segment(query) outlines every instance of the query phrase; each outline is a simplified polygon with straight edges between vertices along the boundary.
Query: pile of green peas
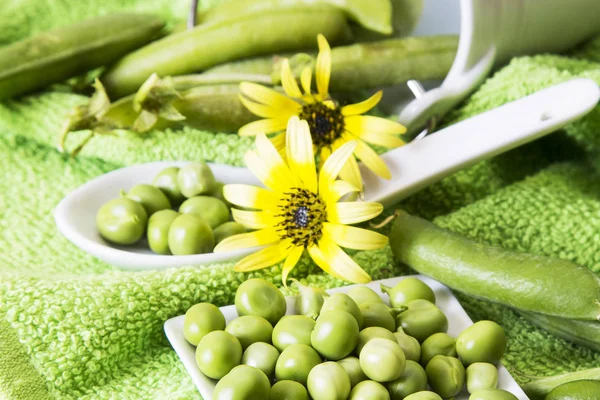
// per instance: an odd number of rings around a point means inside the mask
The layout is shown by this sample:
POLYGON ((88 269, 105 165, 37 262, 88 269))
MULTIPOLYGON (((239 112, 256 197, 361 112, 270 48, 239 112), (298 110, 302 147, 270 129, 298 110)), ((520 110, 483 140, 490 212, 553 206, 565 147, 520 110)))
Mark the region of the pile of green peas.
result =
POLYGON ((137 243, 145 236, 150 249, 156 254, 167 255, 185 255, 210 253, 218 243, 229 236, 246 232, 244 226, 231 220, 230 208, 223 196, 223 183, 216 181, 210 168, 205 162, 192 162, 182 167, 169 167, 161 171, 154 179, 152 184, 138 184, 118 198, 109 201, 100 208, 96 216, 96 223, 100 235, 112 244, 129 245, 137 243))
POLYGON ((241 284, 236 292, 235 305, 238 316, 228 323, 219 308, 209 303, 196 304, 186 312, 184 320, 184 335, 187 341, 196 347, 196 363, 202 373, 216 381, 213 400, 234 400, 259 399, 282 400, 436 400, 455 397, 466 387, 471 400, 516 400, 514 395, 498 388, 498 364, 506 349, 506 339, 503 329, 493 321, 479 321, 463 331, 456 339, 447 335, 448 319, 435 304, 435 292, 418 278, 410 277, 400 281, 394 288, 382 286, 382 290, 389 294, 390 306, 374 291, 366 286, 355 286, 346 293, 327 294, 321 290, 298 285, 300 290, 295 302, 295 315, 286 315, 286 301, 280 290, 271 283, 261 279, 251 279, 241 284))

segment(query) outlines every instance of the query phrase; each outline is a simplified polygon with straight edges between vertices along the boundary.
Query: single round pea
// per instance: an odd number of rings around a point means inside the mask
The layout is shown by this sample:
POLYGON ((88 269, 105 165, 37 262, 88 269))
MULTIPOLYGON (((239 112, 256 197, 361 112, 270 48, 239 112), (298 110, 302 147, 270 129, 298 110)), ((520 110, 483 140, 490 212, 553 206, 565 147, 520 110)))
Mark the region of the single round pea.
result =
POLYGON ((350 356, 352 357, 347 357, 337 361, 344 369, 348 375, 350 379, 351 383, 351 387, 353 387, 360 382, 368 379, 362 370, 360 366, 360 362, 358 358, 350 356))
POLYGON ((397 342, 404 352, 407 359, 412 361, 419 362, 421 357, 421 346, 418 340, 411 336, 405 333, 402 327, 400 327, 393 334, 397 342))
POLYGON ((402 327, 407 334, 415 338, 421 343, 427 338, 435 333, 442 332, 447 332, 448 326, 448 320, 444 313, 434 304, 427 300, 417 299, 408 303, 408 309, 397 316, 396 321, 398 327, 402 327))
POLYGON ((245 227, 237 222, 230 221, 222 224, 215 228, 213 232, 215 240, 215 245, 222 241, 226 238, 239 234, 246 233, 247 231, 245 227))
POLYGON ((181 214, 171 224, 168 235, 168 243, 170 251, 175 255, 185 255, 209 253, 214 249, 214 237, 210 226, 202 219, 194 215, 186 214, 181 214))
POLYGON ((374 338, 382 338, 394 341, 396 341, 394 334, 386 329, 381 327, 368 327, 359 332, 357 344, 356 349, 356 354, 360 355, 361 350, 368 341, 374 338))
POLYGON ((203 162, 192 162, 180 168, 177 177, 177 182, 180 192, 187 198, 189 198, 203 194, 207 194, 213 190, 216 180, 209 166, 203 162))
POLYGON ((276 382, 272 387, 269 398, 269 400, 308 400, 308 393, 306 388, 301 384, 297 382, 288 380, 284 380, 276 382))
POLYGON ((351 297, 344 293, 333 293, 330 297, 326 298, 322 307, 321 312, 330 311, 336 311, 338 310, 345 311, 351 314, 356 320, 360 329, 362 329, 363 323, 363 317, 361 311, 357 305, 351 297))
POLYGON ((390 395, 385 387, 381 384, 377 382, 370 380, 365 380, 356 385, 351 391, 349 398, 349 400, 390 400, 390 395))
POLYGON ((466 375, 467 389, 470 394, 482 389, 492 389, 497 387, 498 381, 498 370, 494 365, 487 363, 472 363, 466 370, 466 375))
POLYGON ((274 376, 276 362, 280 354, 278 350, 270 344, 261 342, 256 342, 247 347, 242 356, 241 364, 248 365, 257 368, 263 372, 269 377, 274 376))
POLYGON ((370 379, 379 382, 387 382, 392 381, 401 376, 405 368, 406 360, 404 353, 396 342, 391 340, 379 338, 374 338, 366 343, 359 355, 360 364, 363 371, 370 379))
POLYGON ((420 361, 421 365, 426 366, 431 359, 437 355, 442 355, 454 357, 458 357, 455 346, 455 339, 445 333, 439 332, 441 333, 436 333, 427 338, 421 345, 421 356, 420 361))
POLYGON ((225 329, 225 331, 235 336, 240 342, 244 350, 253 343, 260 342, 271 343, 271 337, 273 330, 272 325, 265 319, 259 316, 248 315, 242 316, 236 318, 229 323, 225 329))
POLYGON ((137 184, 124 196, 139 203, 143 206, 146 212, 149 217, 158 211, 167 209, 171 209, 171 203, 165 194, 158 188, 154 186, 146 184, 137 184))
POLYGON ((442 400, 442 398, 437 394, 433 392, 424 390, 426 391, 421 391, 410 395, 404 398, 404 400, 442 400))
POLYGON ((362 314, 364 322, 363 324, 363 328, 376 326, 384 328, 392 332, 395 330, 396 326, 395 320, 388 306, 382 303, 369 303, 360 305, 360 310, 362 314))
POLYGON ((265 374, 259 369, 246 365, 240 365, 233 368, 230 372, 216 383, 212 397, 213 400, 239 400, 262 399, 267 399, 271 388, 269 380, 265 374))
POLYGON ((445 398, 453 397, 459 394, 465 385, 465 370, 463 365, 457 358, 439 355, 430 360, 426 367, 426 371, 428 382, 429 384, 436 393, 445 398))
POLYGON ((311 344, 311 334, 316 323, 313 319, 302 315, 291 315, 282 317, 273 329, 272 336, 272 341, 274 345, 279 351, 283 351, 288 346, 294 344, 304 344, 310 346, 311 344))
POLYGON ((230 219, 230 210, 221 200, 207 196, 196 196, 184 201, 179 208, 179 212, 183 214, 194 214, 204 219, 213 229, 229 221, 230 219))
MULTIPOLYGON (((564 383, 554 388, 546 395, 545 400, 597 400, 600 392, 600 380, 583 379, 573 381, 564 383)), ((498 397, 498 399, 494 397, 491 399, 496 400, 512 400, 512 397, 498 397)), ((481 399, 481 397, 477 397, 476 399, 481 399)), ((479 391, 475 393, 479 394, 479 391)))
POLYGON ((208 303, 199 303, 189 308, 186 313, 184 319, 184 326, 183 330, 184 336, 189 343, 195 346, 197 346, 201 339, 210 332, 225 329, 226 321, 221 311, 215 305, 208 303))
POLYGON ((347 295, 353 299, 355 303, 359 306, 363 304, 374 303, 384 303, 382 298, 373 290, 367 286, 360 285, 356 285, 347 291, 347 295))
POLYGON ((382 284, 380 289, 389 295, 391 307, 399 307, 407 304, 413 300, 420 299, 428 300, 435 305, 435 295, 432 289, 418 278, 412 277, 407 277, 393 287, 388 287, 382 284))
POLYGON ((163 255, 171 254, 168 244, 168 234, 171 224, 180 215, 177 212, 169 209, 165 209, 155 213, 149 218, 147 231, 146 235, 150 249, 155 253, 163 255))
POLYGON ((349 313, 345 311, 335 310, 337 311, 329 311, 321 312, 316 322, 315 326, 311 334, 311 345, 316 350, 324 357, 330 360, 339 360, 349 355, 356 347, 359 332, 358 325, 355 318, 349 313))
POLYGON ((254 315, 262 317, 271 323, 272 326, 276 325, 280 318, 285 315, 287 306, 285 298, 279 289, 271 283, 263 279, 255 278, 244 282, 237 288, 235 299, 235 305, 238 315, 254 315))
MULTIPOLYGON (((519 400, 516 396, 509 392, 501 389, 482 389, 475 392, 470 395, 469 400, 519 400)), ((599 392, 593 392, 594 397, 589 397, 589 399, 596 399, 599 392)), ((562 399, 576 399, 570 396, 562 399)), ((546 399, 550 399, 547 396, 546 399)))
POLYGON ((158 188, 162 190, 164 194, 168 197, 170 201, 172 206, 176 206, 183 202, 185 198, 179 189, 177 182, 177 176, 179 171, 179 167, 168 167, 160 172, 153 180, 153 185, 158 188))
POLYGON ((313 400, 344 400, 348 398, 351 390, 350 378, 342 366, 335 362, 325 362, 314 367, 310 372, 308 378, 307 385, 309 393, 313 400))
POLYGON ((324 299, 329 295, 324 290, 319 288, 306 286, 294 279, 293 281, 299 292, 299 293, 295 301, 295 313, 303 315, 315 319, 318 317, 324 303, 324 299))
POLYGON ((496 365, 503 356, 506 349, 507 342, 504 330, 496 322, 486 320, 477 322, 469 327, 459 334, 456 341, 456 349, 459 356, 463 361, 467 365, 477 362, 485 362, 496 365))
POLYGON ((216 181, 213 187, 213 188, 207 195, 218 199, 224 202, 228 207, 232 207, 232 204, 227 201, 224 196, 223 188, 225 184, 222 182, 216 181))
POLYGON ((240 364, 242 356, 242 348, 240 343, 234 336, 227 332, 216 330, 208 333, 201 339, 196 349, 196 362, 201 372, 210 378, 215 379, 220 379, 229 373, 232 369, 240 364))
POLYGON ((145 210, 139 203, 127 198, 117 198, 105 203, 99 210, 96 216, 96 222, 100 235, 105 239, 113 243, 124 245, 132 244, 138 241, 143 235, 146 228, 147 218, 147 214, 145 210))
POLYGON ((321 364, 321 359, 319 355, 314 349, 309 346, 301 344, 292 344, 282 351, 277 361, 275 369, 275 373, 277 380, 292 380, 300 383, 306 386, 309 373, 316 365, 321 364))
POLYGON ((387 384, 388 389, 390 394, 391 400, 401 400, 410 395, 427 389, 427 376, 423 367, 416 362, 411 360, 407 360, 405 366, 404 370, 401 376, 387 384))

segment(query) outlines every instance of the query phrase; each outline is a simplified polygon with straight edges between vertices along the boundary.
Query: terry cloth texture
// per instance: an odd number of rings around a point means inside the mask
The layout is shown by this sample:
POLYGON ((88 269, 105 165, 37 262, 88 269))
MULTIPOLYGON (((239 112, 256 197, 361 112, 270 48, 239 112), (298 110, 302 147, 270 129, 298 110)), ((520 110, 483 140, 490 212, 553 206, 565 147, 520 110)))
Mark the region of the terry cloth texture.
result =
MULTIPOLYGON (((56 231, 52 210, 65 195, 86 181, 122 166, 158 160, 207 160, 241 166, 243 153, 252 146, 252 141, 238 136, 193 130, 153 132, 142 137, 130 133, 94 138, 76 160, 67 158, 55 149, 57 132, 66 113, 84 98, 73 94, 47 92, 0 104, 0 398, 15 399, 197 399, 201 398, 163 333, 164 320, 179 315, 196 302, 208 301, 220 305, 231 304, 236 287, 247 278, 261 276, 280 286, 280 266, 249 274, 234 273, 230 264, 131 273, 99 261, 76 248, 56 231)), ((600 269, 600 183, 596 156, 600 150, 600 106, 592 114, 548 137, 462 171, 435 184, 406 200, 401 207, 469 237, 520 251, 528 251, 573 260, 599 273, 600 269)), ((547 55, 515 59, 492 77, 448 118, 447 124, 461 120, 573 77, 589 77, 600 83, 600 48, 598 40, 567 56, 547 55)), ((460 300, 473 320, 490 319, 502 324, 508 334, 509 346, 503 361, 508 368, 530 375, 548 375, 600 366, 600 354, 555 338, 522 319, 511 310, 461 295, 460 300)), ((161 13, 173 22, 184 17, 188 0, 3 0, 0 5, 0 43, 8 43, 35 32, 101 13, 130 8, 161 13)), ((407 268, 395 263, 388 248, 378 251, 352 253, 354 258, 376 279, 411 273, 407 268)), ((331 287, 343 285, 304 259, 291 275, 313 285, 331 287)))

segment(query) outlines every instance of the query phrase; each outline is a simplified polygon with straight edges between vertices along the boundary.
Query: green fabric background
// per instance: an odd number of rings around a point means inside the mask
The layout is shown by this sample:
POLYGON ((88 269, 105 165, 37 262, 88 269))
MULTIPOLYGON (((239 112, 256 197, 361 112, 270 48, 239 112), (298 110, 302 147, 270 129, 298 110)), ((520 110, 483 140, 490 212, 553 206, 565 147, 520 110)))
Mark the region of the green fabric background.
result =
MULTIPOLYGON (((196 302, 209 301, 221 305, 231 303, 236 286, 251 276, 262 276, 280 284, 280 267, 275 267, 249 275, 234 273, 230 264, 133 273, 102 263, 73 246, 57 232, 52 215, 54 207, 69 192, 94 177, 123 166, 157 160, 190 160, 201 159, 241 166, 243 153, 252 146, 252 140, 195 130, 153 132, 142 137, 130 134, 94 138, 77 159, 69 159, 55 150, 57 134, 64 115, 84 98, 71 94, 47 92, 0 104, 0 398, 17 399, 73 398, 140 399, 196 399, 200 396, 162 333, 164 320, 179 315, 196 302)), ((401 207, 475 239, 521 251, 528 251, 570 259, 600 272, 600 186, 597 155, 600 150, 600 106, 587 117, 548 137, 462 171, 407 199, 401 207)), ((552 55, 518 58, 493 76, 448 118, 448 122, 458 121, 577 75, 600 81, 600 39, 565 57, 552 55)), ((460 300, 473 319, 494 319, 506 329, 510 344, 504 360, 506 366, 525 374, 544 375, 600 366, 600 354, 558 339, 530 325, 511 310, 460 295, 460 300)), ((0 5, 0 43, 8 43, 39 31, 94 15, 127 8, 161 13, 173 22, 185 16, 188 0, 4 0, 0 5)), ((354 257, 376 280, 411 272, 393 261, 389 247, 379 251, 355 253, 354 257)), ((304 258, 293 274, 311 284, 331 287, 343 284, 324 275, 304 258)))

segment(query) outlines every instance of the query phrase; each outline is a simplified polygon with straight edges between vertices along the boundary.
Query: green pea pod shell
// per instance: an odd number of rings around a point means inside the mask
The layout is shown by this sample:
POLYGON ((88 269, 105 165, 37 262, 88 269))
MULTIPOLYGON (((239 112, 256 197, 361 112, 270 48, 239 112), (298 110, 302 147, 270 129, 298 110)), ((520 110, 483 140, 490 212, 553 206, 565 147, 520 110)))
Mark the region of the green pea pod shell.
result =
POLYGON ((0 100, 28 93, 45 87, 50 84, 63 81, 98 67, 110 64, 131 51, 149 42, 157 36, 164 26, 163 20, 158 16, 146 14, 123 13, 103 16, 87 20, 70 26, 41 33, 27 39, 13 43, 0 49, 0 100))
MULTIPOLYGON (((552 392, 556 388, 568 383, 586 380, 600 380, 600 368, 592 368, 594 369, 589 369, 552 376, 544 377, 533 377, 524 375, 525 378, 533 378, 531 381, 523 385, 522 388, 527 395, 532 400, 544 400, 548 394, 552 392)), ((511 374, 523 375, 520 372, 512 370, 511 374)))
POLYGON ((534 312, 563 318, 590 321, 597 321, 600 309, 597 302, 600 297, 600 278, 588 269, 569 261, 538 255, 517 252, 476 242, 456 233, 441 228, 426 220, 400 212, 394 222, 390 236, 390 245, 396 259, 423 274, 429 276, 454 289, 479 298, 509 306, 524 311, 534 312))

